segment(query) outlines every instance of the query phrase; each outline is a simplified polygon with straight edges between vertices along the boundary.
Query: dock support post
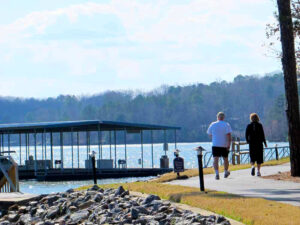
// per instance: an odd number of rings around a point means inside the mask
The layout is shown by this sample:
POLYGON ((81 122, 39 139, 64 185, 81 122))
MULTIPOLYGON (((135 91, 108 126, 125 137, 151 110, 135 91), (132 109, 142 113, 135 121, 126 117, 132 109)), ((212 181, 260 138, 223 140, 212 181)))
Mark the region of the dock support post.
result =
POLYGON ((100 137, 101 139, 100 134, 100 127, 98 124, 98 157, 99 161, 101 157, 100 158, 101 153, 100 155, 101 151, 100 146, 101 141, 100 137))
POLYGON ((86 131, 86 152, 87 160, 89 160, 89 156, 88 147, 88 131, 86 131))
POLYGON ((101 151, 101 157, 99 158, 103 159, 103 149, 102 136, 102 132, 100 129, 100 137, 101 151))
POLYGON ((21 152, 22 152, 21 149, 22 146, 21 141, 22 141, 21 138, 21 133, 19 133, 19 164, 20 166, 22 161, 21 152))
POLYGON ((44 130, 42 134, 41 132, 41 138, 42 140, 41 139, 42 153, 42 160, 44 160, 44 130))
POLYGON ((30 152, 30 136, 28 135, 30 135, 28 132, 27 136, 28 142, 27 140, 28 147, 28 151, 27 160, 29 160, 30 152))
POLYGON ((46 136, 45 129, 42 134, 42 143, 44 151, 44 158, 43 156, 44 160, 44 169, 46 175, 47 173, 47 168, 46 159, 47 161, 46 154, 46 144, 47 146, 46 140, 46 136))
POLYGON ((79 133, 77 130, 77 160, 78 168, 80 168, 79 159, 79 133))
POLYGON ((114 165, 115 163, 115 168, 117 168, 117 161, 116 163, 117 159, 116 145, 116 130, 114 130, 114 151, 115 157, 115 161, 114 165))
POLYGON ((143 164, 143 130, 141 130, 141 163, 142 169, 144 167, 143 164))
POLYGON ((10 155, 10 134, 8 132, 8 155, 10 155))
MULTIPOLYGON (((26 160, 28 160, 28 137, 27 139, 28 134, 26 132, 25 137, 25 163, 26 165, 26 160)), ((28 170, 28 167, 25 168, 28 170)))
POLYGON ((51 158, 51 165, 53 169, 53 134, 54 133, 50 132, 50 146, 51 150, 50 148, 51 154, 50 152, 51 156, 50 155, 51 158))
POLYGON ((109 131, 109 138, 110 152, 110 159, 112 159, 112 154, 111 141, 111 131, 109 131))
POLYGON ((61 157, 61 170, 62 172, 64 168, 64 164, 63 159, 64 159, 63 154, 63 132, 60 132, 60 147, 61 153, 60 151, 61 157))
POLYGON ((34 144, 35 158, 34 164, 35 176, 37 176, 37 145, 36 134, 37 136, 36 131, 34 131, 34 144))
POLYGON ((2 151, 6 150, 4 148, 4 134, 1 135, 2 141, 2 151))
POLYGON ((124 145, 125 155, 126 169, 127 167, 127 132, 125 128, 124 133, 124 145))
POLYGON ((73 145, 73 128, 71 128, 71 145, 72 159, 72 173, 74 173, 74 163, 73 165, 74 159, 74 155, 72 154, 74 154, 73 150, 74 152, 73 145))
POLYGON ((175 151, 177 148, 177 133, 175 128, 174 133, 174 139, 175 151))
POLYGON ((153 130, 151 130, 151 152, 152 164, 152 168, 154 168, 154 162, 153 149, 153 130))

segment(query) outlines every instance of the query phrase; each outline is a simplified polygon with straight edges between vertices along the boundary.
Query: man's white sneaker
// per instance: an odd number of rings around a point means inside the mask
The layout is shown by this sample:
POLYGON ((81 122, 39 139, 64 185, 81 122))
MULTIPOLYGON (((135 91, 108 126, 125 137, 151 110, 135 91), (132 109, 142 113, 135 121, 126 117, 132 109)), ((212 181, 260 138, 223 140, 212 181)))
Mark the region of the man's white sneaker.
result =
POLYGON ((224 178, 226 178, 230 175, 230 171, 225 171, 224 176, 224 178))

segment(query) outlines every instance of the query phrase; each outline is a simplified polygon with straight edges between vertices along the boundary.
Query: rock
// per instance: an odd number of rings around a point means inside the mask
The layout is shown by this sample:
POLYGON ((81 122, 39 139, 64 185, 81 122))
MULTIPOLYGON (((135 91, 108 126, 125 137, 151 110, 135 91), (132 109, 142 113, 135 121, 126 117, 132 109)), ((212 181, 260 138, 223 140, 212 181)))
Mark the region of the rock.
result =
POLYGON ((0 225, 8 225, 12 224, 8 221, 7 220, 0 222, 0 225))
POLYGON ((131 213, 130 211, 131 215, 131 218, 135 220, 136 219, 137 219, 139 215, 139 211, 134 208, 131 208, 131 213))
POLYGON ((163 212, 169 209, 169 206, 161 206, 158 210, 158 212, 163 212))
POLYGON ((15 213, 11 214, 9 214, 7 218, 9 222, 16 222, 19 218, 21 216, 15 213))
POLYGON ((88 201, 78 205, 79 210, 80 209, 84 209, 89 207, 96 202, 93 201, 91 200, 89 201, 88 201))
POLYGON ((221 222, 226 221, 226 218, 224 216, 217 216, 216 221, 217 225, 219 223, 223 223, 221 222))
POLYGON ((50 220, 46 220, 44 223, 44 225, 54 225, 54 222, 50 220))
POLYGON ((70 206, 69 209, 70 212, 73 212, 77 210, 77 207, 75 206, 70 206))
POLYGON ((36 201, 32 201, 28 203, 30 204, 29 205, 33 207, 34 207, 39 203, 36 201))
POLYGON ((29 212, 32 217, 36 212, 37 210, 37 207, 32 207, 29 212))
POLYGON ((38 222, 34 225, 42 225, 46 224, 42 221, 38 222))
POLYGON ((78 224, 84 220, 88 218, 89 214, 90 213, 86 210, 83 210, 76 212, 70 215, 70 221, 75 223, 79 223, 78 224))
POLYGON ((123 186, 118 186, 120 187, 116 190, 115 195, 116 196, 118 196, 125 192, 125 188, 124 190, 123 186))
POLYGON ((87 190, 89 191, 98 191, 100 189, 98 185, 93 185, 92 187, 87 190))
POLYGON ((15 205, 10 206, 8 210, 11 211, 18 211, 19 207, 17 204, 13 204, 15 205))
POLYGON ((156 195, 148 195, 142 202, 143 205, 150 203, 154 200, 160 200, 160 197, 156 195))
POLYGON ((142 206, 139 206, 134 208, 140 213, 138 214, 146 214, 147 215, 151 213, 146 209, 146 208, 142 206))
POLYGON ((21 213, 26 213, 27 212, 26 208, 28 207, 24 206, 20 206, 18 212, 21 213))
POLYGON ((59 216, 59 207, 53 206, 48 209, 46 217, 50 219, 53 219, 59 216))
POLYGON ((46 200, 49 205, 49 206, 53 204, 53 202, 57 201, 59 198, 59 196, 57 195, 53 195, 51 196, 52 195, 48 196, 42 199, 42 200, 46 200))
POLYGON ((96 202, 100 202, 103 198, 103 194, 99 193, 98 193, 94 196, 93 200, 96 202))
POLYGON ((70 193, 68 194, 74 193, 74 189, 70 188, 72 189, 69 189, 65 192, 70 193))
POLYGON ((25 215, 21 215, 18 221, 19 224, 21 225, 25 225, 30 224, 31 218, 30 214, 23 214, 25 215))

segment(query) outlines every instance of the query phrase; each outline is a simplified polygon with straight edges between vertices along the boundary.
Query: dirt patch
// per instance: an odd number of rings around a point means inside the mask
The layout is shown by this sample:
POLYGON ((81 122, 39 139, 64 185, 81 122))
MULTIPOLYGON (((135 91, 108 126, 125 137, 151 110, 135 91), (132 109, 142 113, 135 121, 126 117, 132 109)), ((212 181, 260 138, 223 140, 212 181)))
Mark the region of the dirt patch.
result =
POLYGON ((300 177, 292 177, 290 173, 290 171, 288 172, 280 172, 277 174, 267 176, 263 176, 262 178, 269 179, 279 180, 286 181, 290 181, 298 183, 300 183, 300 177))

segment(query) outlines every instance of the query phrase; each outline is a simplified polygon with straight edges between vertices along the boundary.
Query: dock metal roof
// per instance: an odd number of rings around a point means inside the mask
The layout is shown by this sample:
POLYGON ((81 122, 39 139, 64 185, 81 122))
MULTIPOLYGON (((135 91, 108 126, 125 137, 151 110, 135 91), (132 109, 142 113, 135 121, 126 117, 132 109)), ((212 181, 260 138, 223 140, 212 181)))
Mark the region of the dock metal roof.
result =
POLYGON ((66 121, 50 122, 28 123, 20 123, 4 124, 0 124, 0 133, 9 133, 13 134, 20 133, 31 133, 38 132, 36 133, 45 132, 60 132, 81 131, 96 131, 100 130, 104 131, 117 130, 139 131, 144 130, 177 130, 181 127, 159 125, 136 123, 132 123, 112 121, 85 120, 80 121, 66 121))

